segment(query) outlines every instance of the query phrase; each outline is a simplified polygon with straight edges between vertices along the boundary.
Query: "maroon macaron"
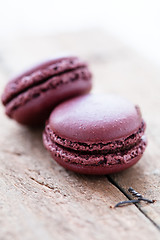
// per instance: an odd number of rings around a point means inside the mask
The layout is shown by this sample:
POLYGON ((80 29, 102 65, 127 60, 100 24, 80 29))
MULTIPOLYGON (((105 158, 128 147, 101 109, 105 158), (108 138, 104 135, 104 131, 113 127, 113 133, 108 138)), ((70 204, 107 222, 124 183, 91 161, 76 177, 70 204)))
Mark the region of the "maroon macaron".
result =
POLYGON ((91 74, 86 63, 80 60, 76 57, 66 57, 48 61, 41 64, 31 69, 11 80, 7 85, 5 89, 2 97, 2 101, 6 108, 6 113, 9 117, 14 119, 20 123, 29 125, 33 125, 38 124, 44 121, 49 115, 49 114, 57 104, 66 99, 86 93, 91 89, 91 74))
POLYGON ((146 146, 146 139, 144 133, 146 124, 142 118, 139 107, 136 106, 127 100, 119 96, 111 95, 95 95, 90 94, 74 98, 62 103, 53 110, 47 123, 43 136, 43 141, 45 146, 51 153, 53 157, 59 164, 68 169, 79 173, 88 174, 108 174, 118 172, 127 168, 133 165, 141 158, 146 146))

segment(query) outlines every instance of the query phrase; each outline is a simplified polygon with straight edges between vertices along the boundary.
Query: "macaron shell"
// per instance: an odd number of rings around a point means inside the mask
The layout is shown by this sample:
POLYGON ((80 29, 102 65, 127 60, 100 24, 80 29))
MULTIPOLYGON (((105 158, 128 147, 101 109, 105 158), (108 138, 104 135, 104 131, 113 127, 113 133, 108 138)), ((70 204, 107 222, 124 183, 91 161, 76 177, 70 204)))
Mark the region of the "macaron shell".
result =
POLYGON ((89 143, 83 143, 69 140, 61 137, 55 134, 50 127, 50 126, 47 122, 45 129, 46 134, 51 137, 51 141, 63 147, 79 151, 90 151, 88 152, 97 151, 114 151, 120 149, 126 149, 130 147, 130 146, 134 146, 137 142, 139 142, 144 134, 146 126, 145 122, 143 120, 137 132, 137 130, 129 136, 120 138, 118 140, 106 142, 89 143))
POLYGON ((89 143, 106 142, 115 140, 120 138, 129 136, 137 130, 138 130, 141 124, 142 120, 141 114, 139 108, 135 107, 132 103, 125 99, 121 97, 114 95, 97 95, 89 94, 84 96, 78 97, 67 101, 57 106, 51 114, 49 121, 50 127, 56 135, 65 139, 72 141, 76 141, 84 143, 89 143))
POLYGON ((140 155, 136 157, 129 162, 125 164, 113 165, 111 165, 105 168, 106 167, 100 166, 86 166, 75 164, 71 164, 67 162, 64 162, 61 158, 57 157, 56 157, 54 153, 51 153, 52 156, 55 161, 56 159, 56 162, 65 168, 69 170, 73 171, 77 173, 89 175, 105 175, 119 172, 131 167, 132 166, 138 162, 142 156, 143 155, 140 155))

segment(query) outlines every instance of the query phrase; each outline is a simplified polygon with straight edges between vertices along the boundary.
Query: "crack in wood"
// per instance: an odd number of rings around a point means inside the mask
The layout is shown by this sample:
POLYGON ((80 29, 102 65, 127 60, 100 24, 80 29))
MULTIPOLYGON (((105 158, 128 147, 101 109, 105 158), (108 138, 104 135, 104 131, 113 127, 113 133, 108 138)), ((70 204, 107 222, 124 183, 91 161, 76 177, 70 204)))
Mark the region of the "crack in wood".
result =
POLYGON ((33 177, 29 177, 30 179, 34 181, 40 185, 52 190, 55 190, 55 188, 50 186, 47 184, 43 182, 41 182, 34 178, 33 177))
MULTIPOLYGON (((122 192, 129 200, 131 200, 134 198, 130 197, 130 196, 115 180, 110 176, 108 175, 107 177, 108 181, 112 184, 117 188, 118 188, 118 190, 122 192)), ((139 204, 136 203, 134 204, 138 209, 151 223, 160 231, 160 226, 145 213, 141 208, 139 204)))

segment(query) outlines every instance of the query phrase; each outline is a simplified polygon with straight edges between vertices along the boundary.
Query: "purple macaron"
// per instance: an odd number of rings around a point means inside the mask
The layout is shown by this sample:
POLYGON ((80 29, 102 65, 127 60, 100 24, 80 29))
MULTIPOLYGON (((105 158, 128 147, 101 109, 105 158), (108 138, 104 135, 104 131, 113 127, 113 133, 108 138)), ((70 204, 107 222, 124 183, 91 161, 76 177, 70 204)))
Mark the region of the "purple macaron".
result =
POLYGON ((84 174, 97 174, 99 175, 115 173, 130 167, 134 164, 141 158, 146 147, 146 138, 144 133, 146 125, 141 115, 139 107, 134 105, 129 101, 119 96, 111 95, 97 95, 90 94, 78 97, 77 97, 60 104, 53 110, 47 123, 43 135, 43 141, 46 148, 50 151, 53 158, 61 165, 67 169, 84 174))
POLYGON ((11 80, 7 85, 5 89, 2 97, 2 101, 6 108, 6 113, 9 117, 14 119, 22 124, 31 125, 36 125, 45 121, 49 114, 57 104, 66 99, 86 93, 90 91, 91 87, 91 74, 86 63, 80 60, 76 57, 66 57, 64 58, 54 59, 43 63, 31 69, 11 80))

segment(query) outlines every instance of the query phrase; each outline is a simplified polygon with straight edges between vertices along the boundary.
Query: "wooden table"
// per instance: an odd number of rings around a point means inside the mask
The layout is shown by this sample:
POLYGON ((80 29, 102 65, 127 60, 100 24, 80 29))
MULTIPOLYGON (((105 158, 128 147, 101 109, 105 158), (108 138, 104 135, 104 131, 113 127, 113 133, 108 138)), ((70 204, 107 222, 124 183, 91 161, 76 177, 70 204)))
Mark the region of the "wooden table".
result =
POLYGON ((42 145, 42 130, 28 129, 7 118, 4 114, 4 109, 0 105, 0 149, 0 240, 26 240, 31 239, 36 240, 85 239, 89 240, 102 239, 160 239, 160 70, 115 39, 100 31, 85 31, 87 32, 67 33, 56 36, 23 38, 0 40, 0 93, 2 93, 5 84, 12 75, 33 63, 58 54, 68 53, 80 56, 89 62, 94 75, 94 85, 93 92, 117 93, 125 96, 141 107, 144 118, 147 122, 148 147, 141 161, 130 169, 118 174, 100 177, 83 176, 67 171, 54 162, 42 145), (142 203, 114 209, 109 207, 120 201, 132 198, 127 191, 130 186, 148 198, 158 200, 153 204, 142 203))

